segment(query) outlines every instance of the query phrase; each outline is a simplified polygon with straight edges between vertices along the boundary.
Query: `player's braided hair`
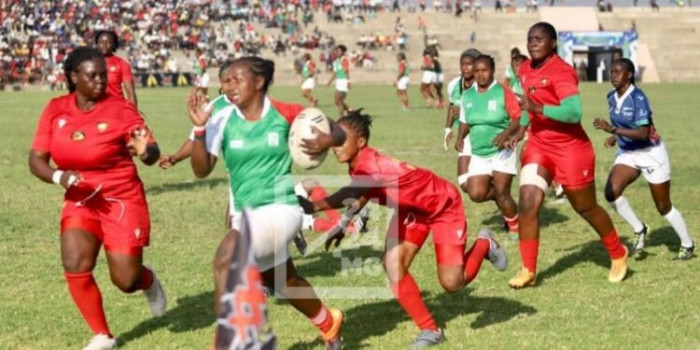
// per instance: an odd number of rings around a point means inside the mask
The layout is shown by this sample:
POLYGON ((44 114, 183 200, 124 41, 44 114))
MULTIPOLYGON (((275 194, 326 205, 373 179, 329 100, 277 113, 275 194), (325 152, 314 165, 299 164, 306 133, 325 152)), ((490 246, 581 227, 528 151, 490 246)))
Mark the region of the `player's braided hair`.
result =
POLYGON ((635 84, 635 68, 634 63, 630 60, 626 58, 620 58, 613 61, 612 65, 621 65, 627 72, 631 72, 632 73, 631 80, 630 79, 631 84, 635 84))
POLYGON ((226 60, 220 65, 219 70, 219 74, 218 72, 219 78, 223 78, 222 77, 225 71, 231 67, 235 62, 235 60, 226 60))
POLYGON ((489 55, 482 55, 475 59, 474 63, 476 63, 478 61, 484 61, 488 64, 492 71, 495 71, 495 62, 493 57, 489 55))
POLYGON ((96 48, 85 46, 81 46, 72 51, 64 61, 64 70, 69 92, 73 92, 76 90, 76 86, 71 77, 71 73, 76 72, 83 62, 97 59, 103 62, 105 61, 101 53, 96 48))
POLYGON ((362 113, 363 108, 350 112, 345 116, 340 118, 336 123, 342 123, 350 127, 354 131, 361 137, 363 137, 368 141, 370 137, 370 129, 372 122, 372 118, 370 115, 362 113))
POLYGON ((100 36, 105 35, 111 36, 112 40, 114 44, 111 52, 115 52, 118 48, 120 45, 120 43, 118 35, 114 31, 110 30, 101 30, 96 33, 94 37, 94 42, 96 46, 100 37, 100 36))
POLYGON ((264 83, 262 89, 265 94, 268 90, 273 80, 275 68, 275 64, 274 61, 254 56, 247 56, 235 60, 232 64, 246 64, 254 76, 262 76, 264 79, 264 83))

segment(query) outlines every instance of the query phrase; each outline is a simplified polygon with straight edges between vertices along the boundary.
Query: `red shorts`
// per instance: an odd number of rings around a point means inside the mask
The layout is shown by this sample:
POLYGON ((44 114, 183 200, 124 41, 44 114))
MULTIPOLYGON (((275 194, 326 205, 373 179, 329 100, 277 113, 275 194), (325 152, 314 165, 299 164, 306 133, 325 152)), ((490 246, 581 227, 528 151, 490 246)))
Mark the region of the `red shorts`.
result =
POLYGON ((144 199, 118 199, 96 196, 83 203, 65 199, 61 216, 61 233, 69 229, 80 229, 88 231, 97 237, 104 245, 106 250, 131 255, 140 255, 143 247, 149 245, 150 227, 150 217, 147 204, 144 199))
POLYGON ((595 176, 595 154, 591 142, 577 142, 573 146, 559 147, 551 145, 543 145, 530 138, 525 145, 522 154, 521 160, 522 166, 529 164, 536 164, 546 169, 554 177, 552 178, 566 188, 577 188, 584 187, 594 182, 595 176))
POLYGON ((399 208, 392 218, 386 240, 398 238, 399 242, 407 241, 421 247, 432 230, 435 245, 436 257, 438 265, 462 266, 467 235, 466 230, 466 219, 461 194, 451 185, 451 190, 445 194, 448 198, 447 204, 440 212, 430 216, 423 214, 416 214, 409 209, 399 208))

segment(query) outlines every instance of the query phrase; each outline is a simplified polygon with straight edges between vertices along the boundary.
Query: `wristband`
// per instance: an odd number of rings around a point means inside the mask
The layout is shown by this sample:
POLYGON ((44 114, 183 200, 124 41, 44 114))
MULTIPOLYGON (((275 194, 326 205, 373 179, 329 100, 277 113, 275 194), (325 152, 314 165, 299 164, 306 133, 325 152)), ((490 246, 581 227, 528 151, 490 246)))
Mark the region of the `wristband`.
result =
POLYGON ((59 170, 55 170, 52 175, 52 182, 60 185, 60 183, 62 176, 64 173, 64 171, 59 170))
POLYGON ((448 127, 445 127, 444 130, 445 135, 446 135, 452 132, 452 129, 448 127))
POLYGON ((615 135, 615 133, 618 128, 616 127, 612 127, 610 131, 610 135, 611 134, 615 135))

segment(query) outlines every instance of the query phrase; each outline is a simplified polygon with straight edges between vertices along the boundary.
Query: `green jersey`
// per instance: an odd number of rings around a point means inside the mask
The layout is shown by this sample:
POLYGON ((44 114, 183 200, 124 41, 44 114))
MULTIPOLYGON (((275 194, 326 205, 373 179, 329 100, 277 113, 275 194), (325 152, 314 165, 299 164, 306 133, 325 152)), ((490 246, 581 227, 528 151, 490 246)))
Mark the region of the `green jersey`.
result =
POLYGON ((229 174, 230 187, 234 197, 234 207, 241 209, 248 207, 255 208, 269 204, 298 204, 294 191, 294 183, 290 175, 292 162, 288 146, 288 136, 291 123, 303 108, 302 106, 275 102, 266 97, 261 119, 254 121, 247 121, 239 110, 233 105, 221 109, 207 126, 207 150, 214 156, 222 156, 229 174))
POLYGON ((509 86, 511 90, 515 93, 519 95, 523 95, 525 93, 524 92, 521 85, 516 73, 512 68, 513 67, 509 65, 507 69, 506 70, 505 77, 509 79, 509 86))
POLYGON ((333 66, 333 71, 335 75, 336 79, 348 79, 346 68, 349 64, 346 57, 342 56, 333 61, 332 68, 333 66))
POLYGON ((315 66, 311 60, 304 62, 304 64, 302 68, 302 77, 305 79, 309 78, 313 76, 315 72, 315 66))
MULTIPOLYGON (((447 88, 447 93, 450 104, 461 109, 462 94, 467 91, 468 88, 463 88, 463 78, 460 76, 454 78, 448 83, 447 88)), ((460 121, 456 118, 452 126, 453 127, 457 126, 460 121)))
POLYGON ((406 61, 404 60, 403 60, 399 62, 398 72, 400 75, 403 70, 403 74, 400 76, 403 77, 410 77, 410 70, 408 65, 406 61))
POLYGON ((462 94, 462 98, 460 116, 460 122, 468 124, 470 128, 470 140, 472 148, 472 154, 483 157, 491 156, 500 150, 492 144, 496 136, 505 130, 510 125, 511 121, 519 118, 521 111, 516 96, 506 87, 494 81, 486 92, 479 92, 476 83, 462 94))

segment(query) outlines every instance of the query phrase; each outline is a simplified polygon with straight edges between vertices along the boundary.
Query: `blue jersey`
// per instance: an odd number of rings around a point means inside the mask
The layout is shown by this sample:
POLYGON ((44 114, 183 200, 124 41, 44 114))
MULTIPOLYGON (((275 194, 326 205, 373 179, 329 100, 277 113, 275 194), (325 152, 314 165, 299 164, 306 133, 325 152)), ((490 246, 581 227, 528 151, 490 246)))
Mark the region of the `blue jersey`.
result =
POLYGON ((633 140, 627 137, 617 135, 616 137, 618 146, 623 150, 636 150, 645 148, 659 144, 660 138, 655 129, 652 118, 652 114, 647 97, 642 90, 632 84, 625 93, 619 98, 615 90, 608 93, 607 97, 609 105, 609 114, 612 125, 619 128, 630 129, 635 129, 639 127, 645 126, 649 127, 649 138, 645 140, 633 140))

